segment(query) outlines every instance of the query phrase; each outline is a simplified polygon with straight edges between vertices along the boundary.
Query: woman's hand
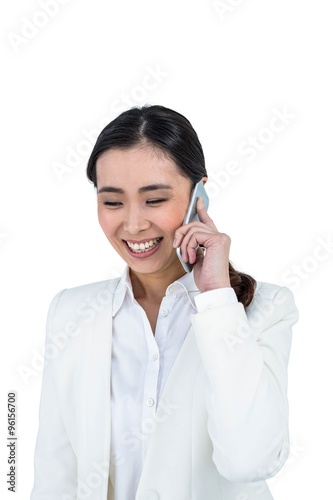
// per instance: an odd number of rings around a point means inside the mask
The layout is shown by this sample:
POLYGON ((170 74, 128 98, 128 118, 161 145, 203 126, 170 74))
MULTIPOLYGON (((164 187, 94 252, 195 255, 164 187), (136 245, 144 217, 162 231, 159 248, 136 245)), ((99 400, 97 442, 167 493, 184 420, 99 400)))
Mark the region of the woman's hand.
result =
POLYGON ((199 198, 197 202, 197 211, 200 221, 195 221, 180 227, 175 233, 174 248, 180 247, 183 260, 194 265, 194 277, 196 284, 201 292, 224 287, 230 287, 229 266, 229 254, 231 239, 227 234, 219 233, 215 225, 209 216, 205 208, 202 198, 199 198), (201 245, 205 248, 199 248, 196 253, 197 245, 201 245))

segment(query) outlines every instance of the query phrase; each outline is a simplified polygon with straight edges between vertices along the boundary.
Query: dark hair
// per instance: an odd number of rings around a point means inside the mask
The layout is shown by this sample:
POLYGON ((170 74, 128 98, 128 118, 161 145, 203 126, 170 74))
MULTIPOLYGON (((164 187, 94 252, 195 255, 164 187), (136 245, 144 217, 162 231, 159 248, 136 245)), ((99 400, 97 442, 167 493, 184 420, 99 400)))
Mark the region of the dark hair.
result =
MULTIPOLYGON (((204 175, 208 177, 205 165, 204 153, 196 132, 187 118, 175 111, 160 105, 146 105, 142 107, 135 107, 123 112, 106 126, 99 135, 88 161, 87 170, 87 178, 97 187, 96 163, 101 154, 110 149, 128 149, 140 145, 147 145, 165 153, 176 164, 180 173, 191 180, 193 185, 200 181, 204 175)), ((240 302, 247 307, 252 300, 257 282, 249 275, 236 271, 230 262, 229 265, 229 272, 231 284, 240 302)))
POLYGON ((177 166, 181 174, 191 179, 194 185, 200 181, 202 177, 207 175, 203 150, 197 135, 190 122, 182 115, 170 109, 158 105, 150 106, 145 105, 141 108, 132 108, 122 113, 105 127, 99 136, 89 159, 87 169, 87 176, 97 188, 96 163, 97 159, 103 152, 113 148, 126 149, 142 144, 146 144, 164 152, 177 166))

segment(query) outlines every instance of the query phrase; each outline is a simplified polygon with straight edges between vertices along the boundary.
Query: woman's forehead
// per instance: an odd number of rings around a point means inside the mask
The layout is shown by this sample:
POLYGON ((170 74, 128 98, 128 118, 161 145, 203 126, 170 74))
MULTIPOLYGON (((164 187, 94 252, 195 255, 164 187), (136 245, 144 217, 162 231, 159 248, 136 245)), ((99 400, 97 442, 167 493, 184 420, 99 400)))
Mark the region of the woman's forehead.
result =
POLYGON ((123 183, 136 182, 141 184, 164 183, 163 178, 169 184, 172 179, 177 179, 181 176, 175 163, 165 154, 159 154, 154 149, 146 147, 123 149, 112 149, 105 152, 99 157, 96 163, 96 167, 97 179, 104 180, 110 179, 122 181, 123 183))

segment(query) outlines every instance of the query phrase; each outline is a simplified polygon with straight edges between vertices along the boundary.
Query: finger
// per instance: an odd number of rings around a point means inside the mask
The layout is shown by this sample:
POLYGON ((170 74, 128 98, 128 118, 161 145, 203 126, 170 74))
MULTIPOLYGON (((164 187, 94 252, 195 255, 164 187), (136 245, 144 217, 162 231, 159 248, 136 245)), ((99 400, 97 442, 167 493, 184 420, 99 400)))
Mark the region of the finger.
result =
POLYGON ((206 225, 204 225, 201 223, 196 223, 196 225, 191 225, 191 227, 187 227, 187 231, 186 234, 182 234, 182 236, 178 246, 180 246, 182 249, 187 247, 190 241, 193 240, 190 246, 195 247, 199 244, 203 245, 209 236, 210 236, 216 233, 206 225))
POLYGON ((195 247, 197 248, 188 248, 188 255, 190 264, 193 264, 198 262, 204 258, 206 251, 205 247, 199 246, 195 247))
POLYGON ((194 231, 205 231, 209 232, 212 230, 217 232, 217 229, 211 218, 208 215, 204 205, 204 203, 202 208, 199 201, 201 198, 199 198, 197 203, 199 202, 199 207, 197 208, 198 214, 200 219, 204 219, 206 221, 200 220, 196 220, 189 223, 181 226, 176 230, 173 243, 173 247, 177 248, 184 242, 185 238, 190 238, 194 231), (201 213, 198 212, 201 210, 201 213))
POLYGON ((196 252, 195 250, 198 245, 196 242, 195 236, 193 239, 193 235, 189 235, 188 233, 184 235, 179 245, 180 251, 181 251, 182 259, 186 262, 190 262, 192 265, 195 261, 196 257, 196 252))
POLYGON ((173 244, 173 247, 176 248, 180 246, 183 241, 185 237, 191 236, 194 230, 195 231, 204 229, 204 227, 201 222, 195 221, 188 224, 182 226, 178 228, 175 232, 173 244))
POLYGON ((208 214, 205 206, 202 197, 199 197, 197 201, 196 209, 199 217, 199 219, 202 223, 206 224, 210 227, 216 229, 216 227, 212 220, 208 214))
POLYGON ((210 233, 205 231, 200 232, 196 231, 191 234, 186 234, 180 246, 182 254, 182 256, 192 264, 196 261, 197 255, 198 246, 203 244, 202 243, 207 240, 207 238, 210 233))
POLYGON ((178 229, 175 233, 174 239, 173 242, 173 246, 174 248, 178 248, 180 245, 184 236, 184 234, 178 229))

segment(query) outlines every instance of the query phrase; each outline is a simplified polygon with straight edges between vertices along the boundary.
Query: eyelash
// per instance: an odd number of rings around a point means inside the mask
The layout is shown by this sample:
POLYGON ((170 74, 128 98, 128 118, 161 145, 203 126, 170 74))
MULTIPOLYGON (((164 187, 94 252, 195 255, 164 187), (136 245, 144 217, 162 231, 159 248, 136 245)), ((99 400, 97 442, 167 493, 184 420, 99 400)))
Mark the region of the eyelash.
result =
MULTIPOLYGON (((147 200, 146 204, 147 203, 149 205, 157 205, 166 201, 168 200, 166 199, 154 199, 152 200, 147 200)), ((121 202, 104 202, 104 205, 112 207, 116 207, 121 206, 121 202)))
POLYGON ((147 204, 152 205, 159 204, 168 200, 164 199, 154 199, 152 200, 147 200, 147 204))
POLYGON ((113 207, 120 206, 120 202, 104 202, 104 205, 107 206, 111 206, 113 207))

